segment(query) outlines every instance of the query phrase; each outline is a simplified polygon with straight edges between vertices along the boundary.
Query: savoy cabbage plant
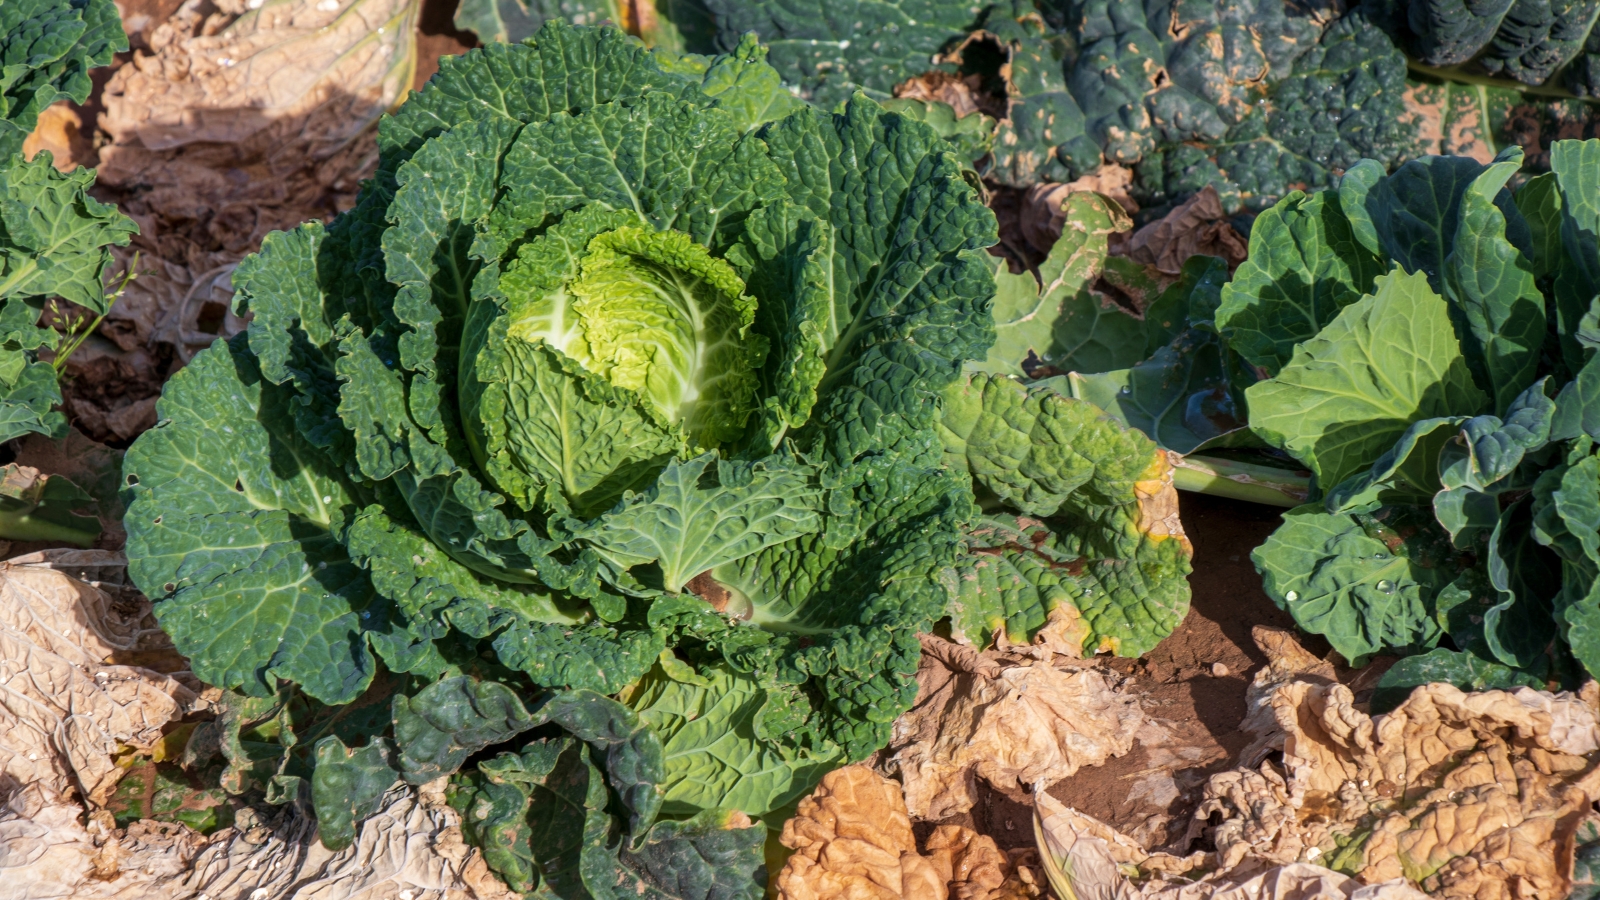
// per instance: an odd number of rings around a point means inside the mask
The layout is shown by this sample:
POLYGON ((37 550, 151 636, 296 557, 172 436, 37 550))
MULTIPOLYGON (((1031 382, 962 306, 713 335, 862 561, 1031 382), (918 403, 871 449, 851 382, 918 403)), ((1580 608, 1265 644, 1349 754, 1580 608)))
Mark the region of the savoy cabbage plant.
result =
POLYGON ((915 697, 920 634, 938 626, 969 642, 1049 636, 1074 652, 1143 652, 1187 611, 1188 547, 1176 522, 1168 457, 1152 442, 1084 404, 973 369, 993 340, 996 221, 937 131, 858 95, 828 114, 789 95, 753 37, 716 59, 648 49, 619 30, 548 22, 532 39, 442 60, 440 74, 379 125, 380 167, 353 209, 331 222, 270 235, 233 277, 248 332, 201 353, 165 387, 157 422, 126 455, 130 573, 199 677, 230 690, 216 728, 228 790, 262 789, 270 802, 310 801, 328 847, 343 846, 396 779, 418 785, 449 775, 470 836, 514 888, 604 896, 757 896, 764 829, 752 826, 806 792, 828 769, 874 752, 915 697))

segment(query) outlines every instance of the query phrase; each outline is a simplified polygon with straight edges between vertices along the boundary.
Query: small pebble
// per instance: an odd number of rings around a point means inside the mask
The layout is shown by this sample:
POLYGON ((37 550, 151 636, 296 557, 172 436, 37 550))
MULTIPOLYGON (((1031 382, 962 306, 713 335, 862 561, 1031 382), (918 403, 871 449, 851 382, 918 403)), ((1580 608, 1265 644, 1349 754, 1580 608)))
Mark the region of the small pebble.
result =
POLYGON ((1215 662, 1211 668, 1211 672, 1214 677, 1226 677, 1231 672, 1225 664, 1220 662, 1215 662))

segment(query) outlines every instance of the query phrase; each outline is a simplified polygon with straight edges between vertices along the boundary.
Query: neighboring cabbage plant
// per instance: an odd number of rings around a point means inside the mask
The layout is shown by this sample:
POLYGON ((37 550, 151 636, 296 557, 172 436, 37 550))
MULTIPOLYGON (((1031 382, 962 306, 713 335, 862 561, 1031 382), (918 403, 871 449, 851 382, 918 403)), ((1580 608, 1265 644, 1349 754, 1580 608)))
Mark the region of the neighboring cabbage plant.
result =
POLYGON ((1600 459, 1593 450, 1600 433, 1600 305, 1600 226, 1600 142, 1560 141, 1551 148, 1551 172, 1507 189, 1522 163, 1520 150, 1505 151, 1489 166, 1461 157, 1427 157, 1388 174, 1369 161, 1348 172, 1337 190, 1288 196, 1255 224, 1249 259, 1225 288, 1215 320, 1226 340, 1263 380, 1243 388, 1253 431, 1312 470, 1322 498, 1286 513, 1284 524, 1253 555, 1270 597, 1357 664, 1376 654, 1434 651, 1399 664, 1389 678, 1395 688, 1434 679, 1486 685, 1573 678, 1576 671, 1600 672, 1600 545, 1600 459))
POLYGON ((116 6, 111 0, 3 0, 0 4, 0 164, 22 150, 22 144, 44 110, 61 99, 83 104, 91 89, 90 70, 110 63, 114 54, 129 49, 116 6))
MULTIPOLYGON (((68 357, 105 314, 116 293, 106 287, 112 245, 126 245, 137 228, 127 216, 89 196, 94 170, 57 171, 47 151, 25 162, 22 145, 44 108, 59 100, 85 101, 90 88, 89 69, 109 62, 113 53, 128 47, 114 5, 108 1, 6 0, 0 3, 0 443, 31 432, 61 438, 68 428, 58 379, 68 357)), ((0 537, 11 540, 64 540, 83 546, 93 541, 99 530, 95 523, 70 511, 87 498, 58 476, 42 495, 29 488, 26 503, 0 513, 0 537)))

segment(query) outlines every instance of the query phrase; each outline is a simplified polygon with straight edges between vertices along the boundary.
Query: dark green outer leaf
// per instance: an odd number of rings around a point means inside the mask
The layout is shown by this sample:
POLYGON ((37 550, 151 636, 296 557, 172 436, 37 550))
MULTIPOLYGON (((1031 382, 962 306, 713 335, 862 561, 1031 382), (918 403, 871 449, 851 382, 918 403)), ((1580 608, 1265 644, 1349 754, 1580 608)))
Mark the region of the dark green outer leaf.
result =
POLYGON ((1411 39, 1409 49, 1421 61, 1432 66, 1452 66, 1467 62, 1486 46, 1495 35, 1514 0, 1493 0, 1487 3, 1470 3, 1463 0, 1432 0, 1405 5, 1405 20, 1411 39))
POLYGON ((171 381, 158 406, 159 424, 131 447, 123 465, 132 495, 125 523, 129 533, 130 577, 154 600, 157 617, 204 681, 265 696, 278 677, 300 684, 312 697, 333 704, 349 702, 365 688, 376 668, 363 631, 387 620, 364 574, 348 558, 339 540, 362 499, 334 464, 298 437, 286 391, 263 380, 242 336, 201 353, 171 381))
POLYGON ((1289 365, 1275 378, 1247 388, 1251 427, 1267 442, 1292 454, 1315 473, 1320 484, 1333 485, 1370 466, 1415 422, 1427 418, 1478 414, 1488 398, 1475 386, 1454 337, 1446 303, 1430 289, 1422 273, 1406 274, 1397 270, 1378 279, 1374 293, 1345 308, 1331 324, 1297 348, 1289 365))
POLYGON ((1508 239, 1507 217, 1495 203, 1506 181, 1522 166, 1521 148, 1505 151, 1464 190, 1458 210, 1459 219, 1443 275, 1465 356, 1478 384, 1491 396, 1495 411, 1504 411, 1535 378, 1546 330, 1545 299, 1535 281, 1532 263, 1508 239))
POLYGON ((312 794, 321 842, 327 849, 337 851, 349 846, 354 841, 356 825, 376 812, 386 791, 396 782, 398 774, 390 764, 388 749, 383 738, 374 736, 368 746, 351 751, 333 734, 318 740, 315 749, 316 762, 312 780, 312 794))
POLYGON ((435 682, 413 696, 397 695, 393 702, 394 739, 398 749, 397 767, 406 781, 417 786, 455 772, 471 753, 519 734, 545 721, 529 713, 516 692, 497 682, 481 681, 462 675, 435 682))
POLYGON ((1527 84, 1542 84, 1581 52, 1600 11, 1600 3, 1595 0, 1517 0, 1494 38, 1477 63, 1490 73, 1505 75, 1527 84))
POLYGON ((1487 555, 1490 580, 1501 600, 1484 613, 1484 632, 1488 647, 1496 658, 1508 666, 1526 668, 1535 666, 1557 633, 1552 615, 1554 599, 1560 588, 1560 571, 1553 554, 1535 542, 1532 532, 1532 498, 1524 498, 1504 511, 1489 541, 1487 555))
POLYGON ((1544 680, 1532 674, 1514 669, 1469 653, 1437 648, 1427 653, 1402 659, 1381 676, 1372 695, 1371 710, 1374 715, 1390 711, 1404 702, 1413 689, 1424 684, 1439 682, 1451 684, 1465 691, 1479 691, 1529 687, 1542 690, 1545 686, 1544 680))

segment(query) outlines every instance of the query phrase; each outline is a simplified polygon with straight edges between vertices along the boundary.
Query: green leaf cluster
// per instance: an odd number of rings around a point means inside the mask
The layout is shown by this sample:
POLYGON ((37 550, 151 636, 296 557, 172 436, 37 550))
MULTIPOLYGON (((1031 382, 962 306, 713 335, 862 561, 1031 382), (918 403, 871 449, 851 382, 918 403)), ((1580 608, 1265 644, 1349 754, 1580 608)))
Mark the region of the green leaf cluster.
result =
POLYGON ((110 63, 114 54, 129 49, 116 7, 112 0, 7 0, 0 4, 0 164, 4 164, 21 151, 24 140, 34 128, 41 113, 57 101, 66 100, 82 104, 91 91, 90 70, 110 63))
POLYGON ((1600 521, 1600 461, 1593 453, 1599 416, 1592 405, 1600 368, 1583 322, 1600 301, 1600 251, 1593 211, 1600 208, 1600 142, 1561 141, 1552 146, 1551 172, 1507 189, 1523 162, 1520 149, 1505 150, 1488 166, 1463 157, 1425 157, 1390 172, 1371 160, 1350 168, 1335 191, 1290 195, 1262 216, 1251 236, 1251 255, 1223 290, 1215 325, 1254 372, 1239 383, 1254 434, 1311 470, 1322 499, 1290 511, 1278 531, 1252 555, 1270 597, 1355 663, 1378 653, 1424 653, 1399 665, 1381 687, 1387 704, 1398 703, 1410 686, 1432 679, 1479 686, 1565 680, 1578 670, 1600 671, 1592 621, 1600 614, 1600 544, 1592 538, 1600 521))
MULTIPOLYGON (((66 174, 53 169, 51 155, 42 151, 31 162, 22 160, 22 145, 43 110, 60 99, 83 103, 91 89, 89 70, 109 63, 113 54, 128 48, 115 5, 107 0, 8 0, 0 5, 0 443, 30 432, 60 436, 68 426, 60 410, 59 365, 75 345, 49 324, 40 323, 48 310, 65 316, 58 301, 67 300, 87 311, 78 328, 106 312, 110 302, 104 280, 111 263, 110 245, 125 246, 137 229, 130 219, 88 195, 95 172, 81 168, 66 174)), ((12 539, 31 539, 19 530, 12 539)))
POLYGON ((380 167, 354 207, 333 221, 269 235, 233 278, 249 331, 202 353, 167 384, 157 423, 126 454, 130 572, 198 676, 231 692, 220 731, 229 787, 312 804, 329 847, 347 844, 392 784, 454 777, 469 835, 514 887, 582 896, 754 896, 763 842, 748 822, 788 806, 831 768, 872 754, 915 698, 921 634, 946 617, 964 640, 1031 639, 1051 623, 1076 650, 1139 654, 1169 632, 1187 611, 1189 547, 1175 521, 1168 456, 1150 440, 1058 389, 981 371, 995 333, 996 223, 945 136, 922 116, 891 112, 859 92, 830 114, 789 96, 753 37, 715 59, 646 48, 620 30, 548 22, 531 38, 443 60, 439 76, 379 125, 380 167))

